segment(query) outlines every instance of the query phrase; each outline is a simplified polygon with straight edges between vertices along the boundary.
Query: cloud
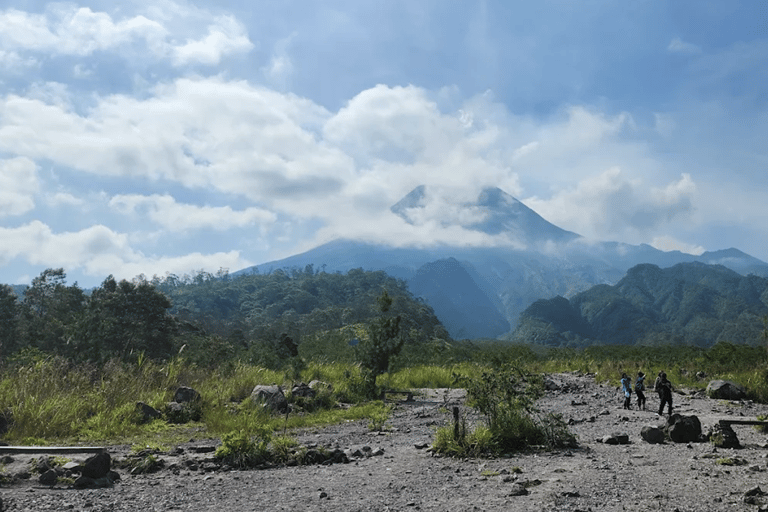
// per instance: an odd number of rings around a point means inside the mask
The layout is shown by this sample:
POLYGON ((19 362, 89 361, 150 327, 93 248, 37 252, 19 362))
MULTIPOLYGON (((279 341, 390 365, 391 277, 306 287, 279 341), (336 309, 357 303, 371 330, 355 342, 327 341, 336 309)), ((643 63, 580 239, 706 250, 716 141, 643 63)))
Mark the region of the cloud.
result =
POLYGON ((150 42, 164 39, 167 35, 166 30, 158 23, 143 16, 138 16, 115 22, 109 14, 93 12, 90 8, 78 8, 72 5, 60 4, 53 4, 42 14, 32 14, 13 9, 0 11, 0 46, 5 48, 34 51, 43 53, 73 55, 90 55, 96 51, 109 49, 140 39, 150 42))
POLYGON ((66 192, 57 192, 52 194, 47 194, 45 199, 47 204, 52 207, 64 206, 82 206, 86 204, 84 200, 66 192))
POLYGON ((220 16, 214 19, 214 23, 208 27, 208 34, 200 40, 188 40, 185 44, 173 47, 173 60, 175 65, 184 65, 194 62, 209 65, 215 65, 219 63, 224 55, 250 51, 254 46, 249 39, 245 27, 231 16, 220 16))
POLYGON ((680 251, 688 254, 699 255, 703 253, 706 249, 700 245, 686 243, 669 236, 660 236, 658 237, 654 237, 650 244, 657 249, 664 251, 680 251))
POLYGON ((39 191, 40 185, 37 173, 37 166, 34 161, 23 157, 0 160, 0 217, 21 215, 35 208, 34 196, 39 191))
POLYGON ((153 195, 149 196, 133 195, 117 195, 110 200, 109 206, 122 214, 133 213, 140 210, 146 213, 151 220, 171 232, 205 229, 212 229, 218 231, 224 231, 234 227, 242 227, 258 225, 264 229, 277 220, 276 214, 259 208, 251 207, 237 211, 228 206, 221 207, 201 206, 177 203, 171 195, 153 195))
POLYGON ((682 40, 678 37, 676 37, 668 44, 667 51, 671 53, 686 54, 696 54, 701 53, 701 48, 694 44, 686 42, 682 40))
POLYGON ((696 187, 690 175, 684 173, 680 179, 661 188, 647 186, 641 179, 628 177, 619 167, 613 167, 598 175, 584 179, 574 188, 561 191, 548 199, 533 197, 523 200, 526 204, 552 223, 578 233, 588 238, 602 240, 617 238, 621 241, 641 242, 648 233, 677 220, 689 219, 694 210, 696 187))
MULTIPOLYGON (((170 58, 174 65, 181 66, 192 64, 217 65, 225 55, 250 51, 254 46, 250 40, 244 25, 231 16, 215 16, 212 21, 204 24, 205 35, 199 36, 196 28, 205 13, 168 2, 161 9, 153 8, 149 14, 159 19, 151 19, 141 14, 117 20, 108 12, 95 12, 87 7, 79 7, 69 4, 52 4, 40 15, 12 9, 0 12, 0 56, 20 63, 19 54, 28 52, 52 55, 90 56, 97 52, 117 51, 141 42, 155 59, 170 58), (180 25, 177 20, 172 32, 167 10, 174 12, 174 17, 189 21, 186 25, 180 25), (176 39, 185 33, 189 34, 184 43, 176 43, 176 39)), ((82 65, 73 68, 77 76, 82 76, 82 65)))
POLYGON ((0 264, 5 265, 14 259, 19 258, 32 265, 42 265, 50 268, 61 267, 71 271, 81 271, 87 275, 101 278, 109 274, 119 278, 129 279, 141 273, 148 275, 157 274, 162 275, 166 272, 183 273, 197 269, 242 268, 253 264, 240 256, 240 251, 233 251, 204 254, 197 252, 179 256, 147 256, 131 248, 126 235, 115 232, 103 225, 94 225, 80 231, 55 233, 46 225, 38 220, 15 228, 0 227, 0 264))

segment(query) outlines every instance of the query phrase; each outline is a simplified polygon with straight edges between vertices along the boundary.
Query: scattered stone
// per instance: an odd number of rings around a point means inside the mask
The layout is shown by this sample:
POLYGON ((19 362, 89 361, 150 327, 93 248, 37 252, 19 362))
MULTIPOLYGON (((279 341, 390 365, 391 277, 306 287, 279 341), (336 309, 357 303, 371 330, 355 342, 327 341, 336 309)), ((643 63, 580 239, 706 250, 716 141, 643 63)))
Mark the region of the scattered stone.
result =
POLYGON ((651 444, 662 444, 665 440, 665 435, 663 429, 655 426, 644 426, 641 430, 641 438, 647 442, 651 444))
POLYGON ((722 380, 715 380, 710 381, 706 389, 707 396, 714 399, 735 400, 740 400, 746 397, 746 391, 743 386, 734 382, 722 380))
POLYGON ((194 389, 186 386, 182 386, 177 389, 174 395, 173 401, 179 403, 186 403, 199 401, 201 397, 200 393, 194 389))
POLYGON ((38 480, 40 484, 48 486, 52 486, 56 484, 58 480, 58 475, 55 469, 49 469, 41 474, 38 480))
POLYGON ((521 496, 528 495, 529 493, 528 489, 523 485, 519 483, 513 483, 510 487, 509 496, 521 496))
POLYGON ((308 385, 302 382, 293 386, 291 390, 292 397, 313 398, 317 395, 317 391, 308 385))
POLYGON ((255 402, 260 403, 273 411, 283 413, 288 412, 288 403, 283 392, 281 387, 276 385, 258 385, 252 390, 251 399, 255 402))
POLYGON ((151 406, 143 402, 137 402, 136 407, 136 411, 138 416, 141 423, 147 423, 151 421, 162 417, 162 413, 158 410, 151 406))
POLYGON ((613 433, 603 437, 601 442, 605 444, 614 445, 625 444, 629 444, 629 435, 622 433, 613 433))
POLYGON ((722 421, 717 423, 706 437, 716 448, 741 448, 741 445, 731 425, 726 422, 722 421))

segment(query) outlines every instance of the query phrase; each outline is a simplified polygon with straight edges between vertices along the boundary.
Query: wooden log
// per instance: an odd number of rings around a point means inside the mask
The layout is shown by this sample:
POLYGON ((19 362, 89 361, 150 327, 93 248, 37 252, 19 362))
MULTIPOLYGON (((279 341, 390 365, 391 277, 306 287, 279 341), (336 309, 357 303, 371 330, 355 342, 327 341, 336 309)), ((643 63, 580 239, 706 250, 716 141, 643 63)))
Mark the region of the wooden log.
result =
POLYGON ((0 454, 52 454, 75 453, 100 453, 106 451, 106 447, 84 446, 0 446, 0 454))
POLYGON ((755 425, 768 426, 768 421, 750 420, 733 420, 727 419, 729 420, 719 420, 719 423, 723 424, 734 425, 755 425))

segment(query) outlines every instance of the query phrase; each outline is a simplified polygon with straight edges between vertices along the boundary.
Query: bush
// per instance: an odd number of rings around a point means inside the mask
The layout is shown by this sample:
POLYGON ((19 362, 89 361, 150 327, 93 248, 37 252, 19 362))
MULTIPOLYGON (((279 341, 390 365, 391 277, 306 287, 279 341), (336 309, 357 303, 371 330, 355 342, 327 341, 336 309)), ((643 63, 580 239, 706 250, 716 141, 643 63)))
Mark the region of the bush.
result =
POLYGON ((480 379, 467 381, 468 404, 477 408, 485 417, 486 425, 477 427, 471 432, 467 432, 464 418, 455 418, 452 431, 448 428, 438 431, 435 444, 436 451, 452 455, 467 456, 486 454, 499 454, 519 451, 534 446, 544 446, 549 449, 575 445, 575 439, 559 415, 549 414, 541 415, 534 403, 543 393, 543 380, 541 375, 530 374, 511 366, 496 372, 484 372, 480 379))

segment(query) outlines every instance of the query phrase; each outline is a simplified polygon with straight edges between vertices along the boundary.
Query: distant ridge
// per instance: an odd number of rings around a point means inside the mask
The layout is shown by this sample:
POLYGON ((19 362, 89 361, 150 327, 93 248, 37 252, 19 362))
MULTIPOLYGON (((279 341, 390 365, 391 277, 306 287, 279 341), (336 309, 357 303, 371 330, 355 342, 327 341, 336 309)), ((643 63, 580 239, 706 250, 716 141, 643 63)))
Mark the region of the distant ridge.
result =
MULTIPOLYGON (((509 337, 517 326, 521 313, 537 300, 558 297, 569 298, 596 285, 613 285, 623 278, 629 269, 641 264, 650 264, 665 268, 684 263, 720 264, 742 275, 768 276, 768 264, 734 248, 704 253, 698 256, 675 251, 664 252, 646 244, 634 245, 616 242, 585 243, 579 235, 553 225, 519 201, 499 188, 492 187, 482 190, 475 201, 453 205, 471 211, 473 222, 461 225, 463 229, 494 236, 507 237, 516 244, 499 247, 436 246, 423 248, 394 246, 347 239, 337 239, 300 254, 241 270, 235 274, 254 271, 267 272, 282 268, 303 268, 308 264, 328 272, 345 272, 350 269, 381 270, 406 281, 413 292, 428 302, 454 338, 509 337), (455 293, 449 288, 452 282, 468 293, 455 293), (475 285, 471 287, 466 280, 467 275, 475 285), (441 271, 451 278, 439 277, 441 271), (442 262, 434 267, 427 264, 442 262)), ((428 187, 418 186, 391 207, 391 211, 412 224, 427 214, 432 198, 428 187)), ((446 224, 457 220, 436 219, 446 224)))

